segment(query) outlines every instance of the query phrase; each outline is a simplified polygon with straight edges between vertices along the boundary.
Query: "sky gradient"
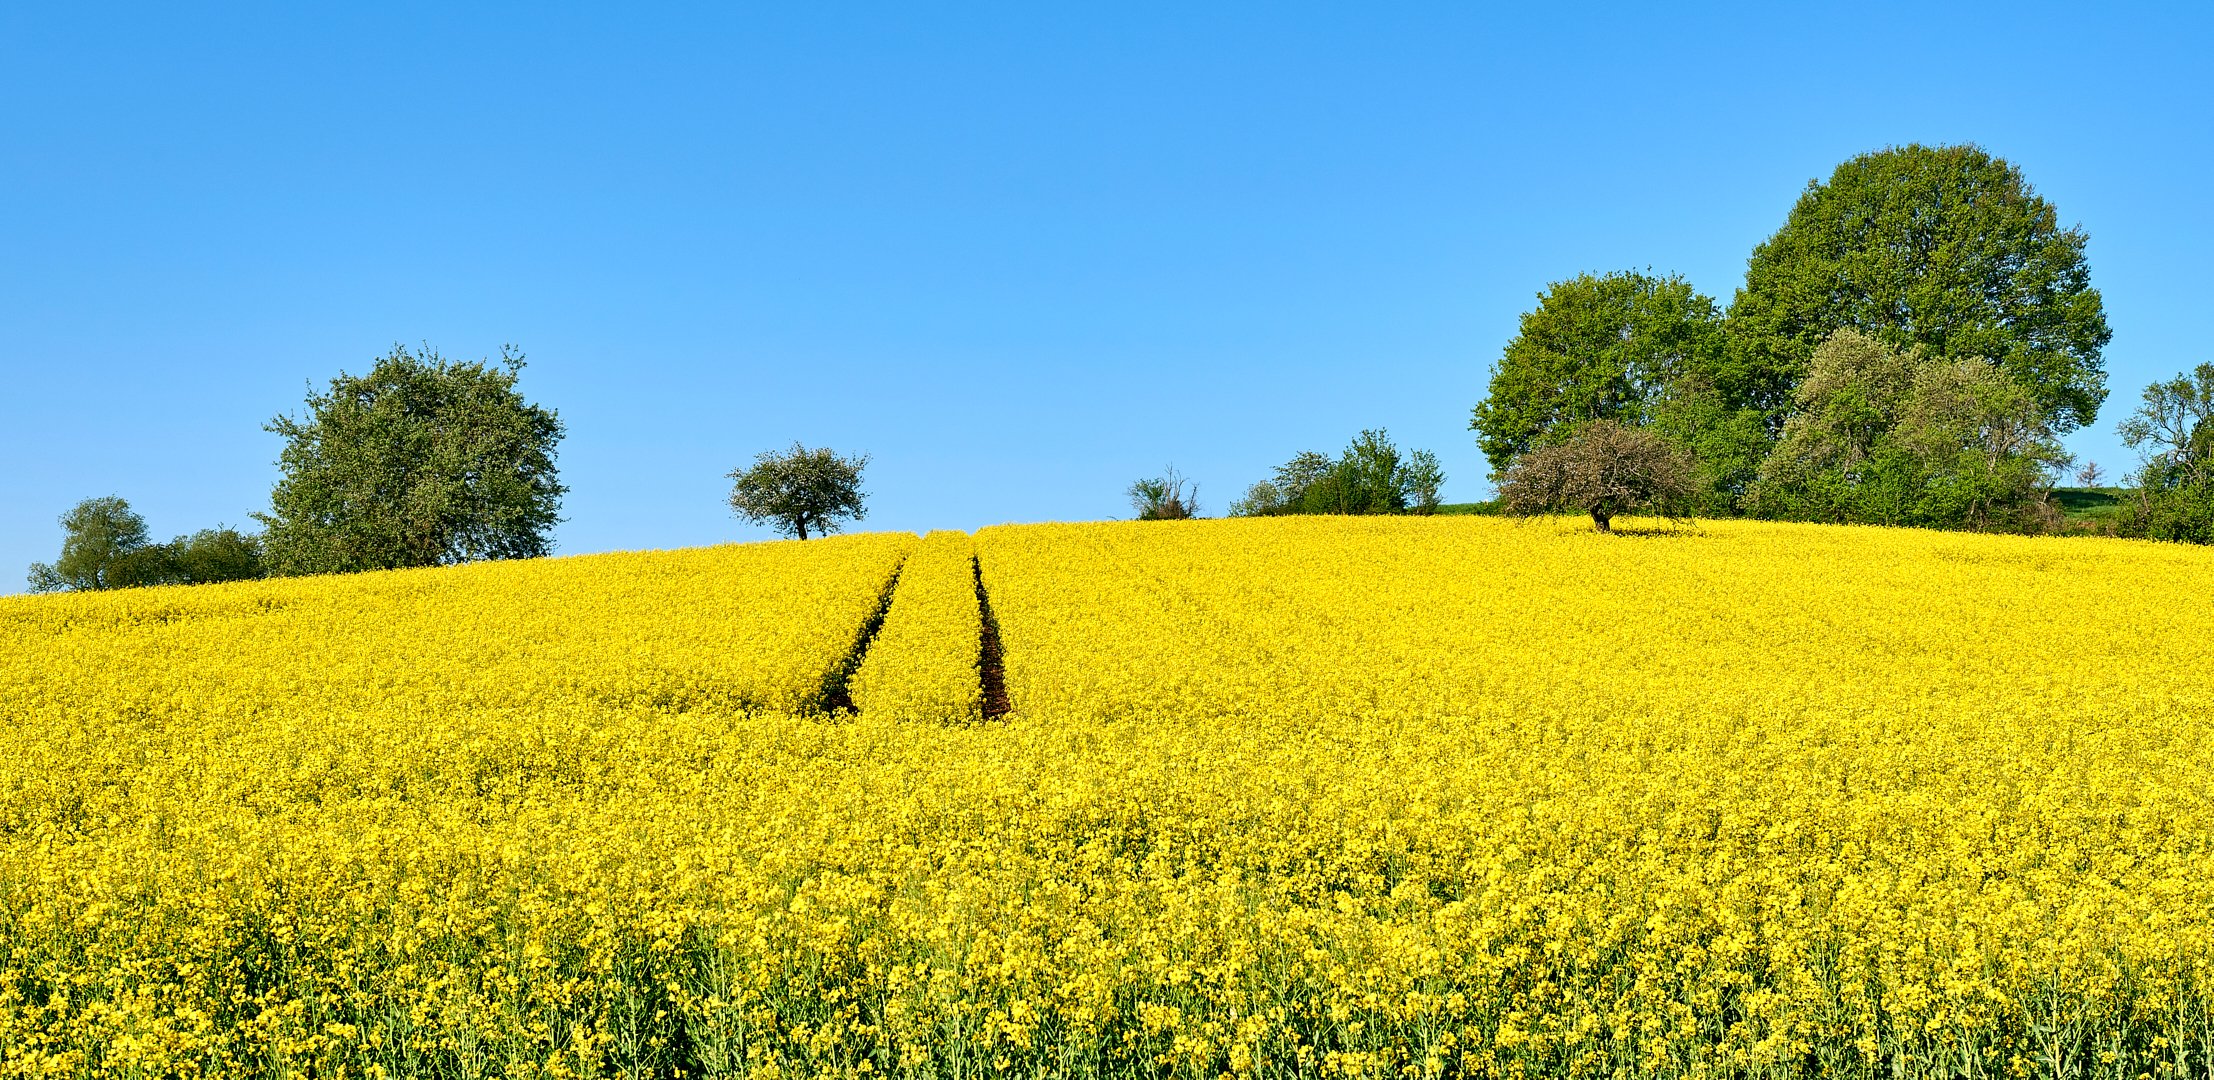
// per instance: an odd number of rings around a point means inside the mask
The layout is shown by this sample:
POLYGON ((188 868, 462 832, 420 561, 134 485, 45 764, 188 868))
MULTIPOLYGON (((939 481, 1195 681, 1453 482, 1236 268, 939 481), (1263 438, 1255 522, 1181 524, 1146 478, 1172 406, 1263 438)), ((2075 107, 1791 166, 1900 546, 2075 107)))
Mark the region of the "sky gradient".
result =
POLYGON ((427 6, 162 8, 8 5, 0 23, 0 591, 21 590, 24 565, 58 550, 57 516, 84 496, 123 495, 163 539, 265 508, 279 445, 261 426, 340 370, 361 371, 397 341, 476 359, 515 342, 530 356, 521 387, 565 420, 563 553, 672 547, 769 536, 728 513, 726 471, 793 439, 871 455, 867 529, 973 528, 1000 522, 1128 516, 1124 487, 1170 462, 1198 481, 1210 514, 1299 449, 1335 450, 1366 426, 1440 454, 1449 502, 1489 493, 1467 417, 1517 319, 1547 282, 1589 270, 1679 272, 1724 304, 1806 183, 1859 152, 1905 142, 1976 142, 2011 161, 2089 237, 2089 261, 2113 328, 2107 407, 2070 447, 2116 471, 2132 463, 2112 432, 2146 383, 2212 358, 2203 331, 2214 223, 2198 190, 2214 163, 2214 25, 2202 8, 1913 5, 1840 5, 1822 13, 1651 5, 1491 14, 1468 6, 1229 6, 1045 5, 527 8, 427 6))

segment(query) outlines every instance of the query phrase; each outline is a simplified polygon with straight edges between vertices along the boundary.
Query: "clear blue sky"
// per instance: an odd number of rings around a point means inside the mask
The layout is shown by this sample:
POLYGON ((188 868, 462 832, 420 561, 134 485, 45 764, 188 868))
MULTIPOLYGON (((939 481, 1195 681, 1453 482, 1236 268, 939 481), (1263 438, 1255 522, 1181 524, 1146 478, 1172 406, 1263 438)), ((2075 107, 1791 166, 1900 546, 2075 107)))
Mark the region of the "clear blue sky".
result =
POLYGON ((1335 449, 1365 426, 1440 453, 1453 501, 1488 493, 1466 418, 1518 316, 1547 282, 1585 270, 1677 270, 1726 303, 1752 245, 1774 230, 1805 183, 1850 155, 1894 143, 1974 141, 2011 160, 2090 237, 2089 259, 2113 326, 2108 407, 2073 447, 2113 467, 2129 463, 2111 430, 2145 383, 2207 359, 2214 69, 2206 8, 2012 4, 1973 10, 1923 4, 1724 9, 1417 6, 715 5, 693 9, 286 5, 256 9, 13 4, 0 13, 0 591, 58 548, 57 514, 91 494, 124 495, 164 538, 265 506, 279 443, 260 426, 341 368, 359 371, 397 340, 474 359, 515 341, 530 354, 524 391, 566 419, 564 552, 679 546, 767 535, 728 516, 723 474, 758 451, 798 440, 872 454, 869 528, 918 529, 1127 515, 1123 487, 1170 461, 1198 480, 1209 512, 1298 449, 1335 449))

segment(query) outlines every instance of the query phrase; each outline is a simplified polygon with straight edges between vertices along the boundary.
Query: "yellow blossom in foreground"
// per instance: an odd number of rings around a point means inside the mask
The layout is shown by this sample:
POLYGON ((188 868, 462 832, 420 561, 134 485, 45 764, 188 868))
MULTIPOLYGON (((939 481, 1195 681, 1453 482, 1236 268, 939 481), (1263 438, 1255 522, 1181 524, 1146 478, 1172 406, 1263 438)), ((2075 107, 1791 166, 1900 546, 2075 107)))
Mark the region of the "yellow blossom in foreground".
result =
POLYGON ((982 698, 978 662, 981 621, 970 536, 956 531, 939 531, 927 535, 904 566, 894 600, 851 685, 852 701, 859 711, 872 717, 926 721, 971 721, 981 717, 982 698))
MULTIPOLYGON (((935 580, 951 620, 958 540, 881 536, 0 603, 0 1076, 407 1075, 2206 1076, 2214 1040, 2214 693, 2207 686, 2214 551, 2153 544, 1741 523, 1601 538, 1559 523, 1461 519, 1318 519, 997 527, 974 537, 1016 712, 996 724, 912 723, 893 710, 817 711, 903 557, 877 664, 908 590, 935 580)), ((893 695, 900 671, 974 670, 977 639, 946 631, 884 673, 893 695)))

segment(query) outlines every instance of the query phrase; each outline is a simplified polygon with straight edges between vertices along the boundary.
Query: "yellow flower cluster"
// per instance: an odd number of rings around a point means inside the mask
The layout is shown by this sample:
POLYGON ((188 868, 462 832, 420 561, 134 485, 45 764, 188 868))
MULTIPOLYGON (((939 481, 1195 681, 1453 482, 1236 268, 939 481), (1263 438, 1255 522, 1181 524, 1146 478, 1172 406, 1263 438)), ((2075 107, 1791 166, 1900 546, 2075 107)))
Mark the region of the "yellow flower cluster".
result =
POLYGON ((697 792, 731 738, 731 717, 813 711, 915 538, 890 535, 184 588, 0 600, 0 1000, 0 1075, 238 1076, 298 1072, 359 1074, 363 1063, 537 1061, 598 1062, 604 1029, 548 1020, 539 1003, 591 994, 589 965, 612 963, 589 920, 639 914, 620 934, 661 933, 655 915, 615 904, 640 870, 638 832, 671 822, 673 792, 697 792))
POLYGON ((909 723, 971 716, 973 687, 940 715, 914 704, 976 666, 975 603, 962 540, 887 536, 0 603, 0 1076, 937 1076, 2206 1076, 2214 1049, 2213 551, 2131 542, 1742 523, 1604 537, 1549 521, 1292 519, 994 527, 973 538, 1017 711, 1000 724, 909 723), (820 698, 898 573, 890 614, 853 684, 858 713, 821 714, 820 698))
MULTIPOLYGON (((1006 642, 1011 693, 1033 719, 1090 732, 1128 789, 1143 776, 1187 845, 1166 845, 1188 873, 1258 883, 1273 920, 1317 919, 1300 974, 1355 1021, 1400 1026, 1385 1063, 1484 1072, 2179 1073, 2213 1067, 2214 811, 2202 779, 2214 764, 2214 552, 2173 546, 1751 523, 1601 537, 1573 524, 1313 518, 1143 526, 1053 526, 986 530, 978 545, 1006 642)), ((1268 1053, 1223 1031, 1212 1060, 1268 1053)), ((1248 1015, 1225 1000, 1211 1014, 1248 1015)))
POLYGON ((215 714, 248 723, 268 716, 333 719, 338 712, 415 710, 457 722, 473 711, 564 704, 800 711, 818 701, 826 671, 844 656, 916 539, 906 534, 874 534, 816 544, 778 543, 273 581, 200 588, 163 588, 0 600, 0 705, 12 726, 130 717, 160 739, 184 737, 166 721, 190 724, 215 714))
POLYGON ((871 717, 938 722, 979 720, 982 704, 978 658, 981 622, 970 536, 956 531, 937 531, 926 536, 905 565, 887 616, 850 685, 855 709, 871 717))

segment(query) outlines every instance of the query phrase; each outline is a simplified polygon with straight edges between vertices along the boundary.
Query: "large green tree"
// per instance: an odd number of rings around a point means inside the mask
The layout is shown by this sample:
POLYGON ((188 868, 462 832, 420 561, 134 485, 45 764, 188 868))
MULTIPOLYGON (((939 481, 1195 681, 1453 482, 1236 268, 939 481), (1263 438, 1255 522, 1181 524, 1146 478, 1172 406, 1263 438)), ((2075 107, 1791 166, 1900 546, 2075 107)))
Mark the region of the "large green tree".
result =
POLYGON ((1892 348, 1918 347, 1933 360, 1977 357, 2001 369, 2027 390, 2057 434, 2090 424, 2107 393, 2101 352, 2110 337, 2099 292, 2091 287, 2081 228, 2060 228, 2054 207, 2034 192, 2017 167, 1975 146, 1907 146, 1860 155, 1838 166, 1827 182, 1810 182, 1780 230, 1753 250, 1745 279, 1728 312, 1728 329, 1745 377, 1745 399, 1766 412, 1770 431, 1779 432, 1793 409, 1793 394, 1815 350, 1838 329, 1852 328, 1892 348))
POLYGON ((1718 305, 1681 277, 1627 271, 1596 275, 1589 273, 1548 285, 1506 346, 1493 371, 1485 399, 1474 408, 1470 425, 1496 476, 1504 476, 1514 460, 1593 421, 1604 420, 1634 427, 1651 427, 1694 454, 1704 466, 1703 486, 1720 493, 1711 501, 1723 504, 1750 479, 1769 443, 1758 414, 1746 407, 1757 391, 1738 355, 1729 349, 1718 305))
POLYGON ((451 362, 427 347, 418 354, 398 345, 362 376, 341 372, 323 393, 309 393, 305 416, 274 418, 267 428, 286 439, 270 513, 256 516, 267 526, 265 558, 276 574, 299 574, 438 565, 484 559, 535 557, 550 553, 563 487, 558 478, 554 453, 565 430, 555 411, 527 402, 516 389, 523 357, 505 348, 500 361, 451 362))
POLYGON ((1600 418, 1637 426, 1653 421, 1671 387, 1686 379, 1727 382, 1725 343, 1717 304, 1679 276, 1660 277, 1627 270, 1600 275, 1586 274, 1550 284, 1538 297, 1538 305, 1521 317, 1518 334, 1508 342, 1492 373, 1486 398, 1473 409, 1471 427, 1494 470, 1502 473, 1515 458, 1546 441, 1549 436, 1600 418))

